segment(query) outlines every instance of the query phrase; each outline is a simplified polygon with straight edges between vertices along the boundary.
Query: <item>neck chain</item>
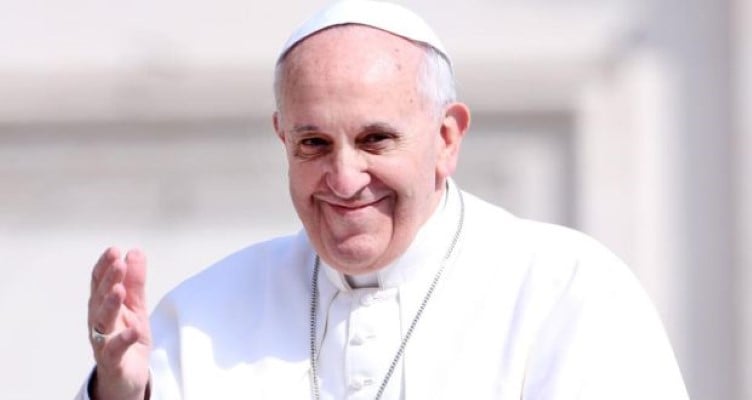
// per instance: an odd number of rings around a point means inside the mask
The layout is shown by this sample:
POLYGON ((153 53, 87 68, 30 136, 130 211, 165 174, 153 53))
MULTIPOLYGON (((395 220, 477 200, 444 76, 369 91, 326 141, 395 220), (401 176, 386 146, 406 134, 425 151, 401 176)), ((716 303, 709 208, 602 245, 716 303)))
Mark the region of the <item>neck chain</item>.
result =
MULTIPOLYGON (((460 213, 455 233, 438 270, 431 283, 392 361, 375 397, 376 400, 380 399, 404 352, 408 342, 429 301, 430 300, 441 277, 447 263, 459 239, 462 229, 464 221, 464 201, 461 191, 457 190, 459 196, 460 208, 460 213)), ((311 285, 310 314, 310 334, 309 338, 311 385, 312 396, 314 400, 320 400, 320 390, 317 369, 316 332, 317 328, 317 311, 319 299, 318 282, 318 274, 320 267, 320 257, 316 255, 314 263, 313 273, 311 285)))

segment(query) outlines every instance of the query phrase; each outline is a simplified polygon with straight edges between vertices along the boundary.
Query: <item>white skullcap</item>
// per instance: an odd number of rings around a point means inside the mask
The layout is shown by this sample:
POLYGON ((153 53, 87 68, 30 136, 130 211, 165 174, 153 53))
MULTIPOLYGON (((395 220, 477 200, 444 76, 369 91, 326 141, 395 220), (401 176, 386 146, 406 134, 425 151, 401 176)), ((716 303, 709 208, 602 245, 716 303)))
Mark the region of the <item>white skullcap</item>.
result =
POLYGON ((402 6, 392 3, 370 0, 344 0, 335 3, 323 9, 301 25, 289 38, 282 48, 277 61, 283 59, 289 50, 304 39, 315 33, 334 26, 346 24, 358 24, 373 27, 413 41, 429 45, 441 53, 451 65, 451 61, 441 41, 428 24, 418 15, 402 6))

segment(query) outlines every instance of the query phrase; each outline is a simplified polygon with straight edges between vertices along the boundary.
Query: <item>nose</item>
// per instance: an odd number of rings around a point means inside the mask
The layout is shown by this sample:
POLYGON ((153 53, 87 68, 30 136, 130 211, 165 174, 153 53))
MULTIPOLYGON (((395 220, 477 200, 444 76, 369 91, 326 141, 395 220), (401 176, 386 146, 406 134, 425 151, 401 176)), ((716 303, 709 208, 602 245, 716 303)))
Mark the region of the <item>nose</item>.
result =
POLYGON ((342 199, 351 199, 356 197, 370 182, 370 175, 367 169, 367 163, 363 156, 359 154, 356 150, 344 147, 336 150, 332 153, 332 161, 331 167, 327 173, 325 179, 326 184, 333 194, 342 199))

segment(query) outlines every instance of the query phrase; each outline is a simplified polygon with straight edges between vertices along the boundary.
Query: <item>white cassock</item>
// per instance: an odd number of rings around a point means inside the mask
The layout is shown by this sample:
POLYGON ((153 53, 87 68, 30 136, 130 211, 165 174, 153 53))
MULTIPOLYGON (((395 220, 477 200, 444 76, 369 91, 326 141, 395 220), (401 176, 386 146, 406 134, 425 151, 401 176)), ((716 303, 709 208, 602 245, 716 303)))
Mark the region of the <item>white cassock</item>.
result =
MULTIPOLYGON (((383 399, 475 399, 522 400, 688 399, 674 356, 656 311, 628 268, 603 246, 583 234, 561 227, 521 219, 464 192, 465 221, 456 247, 384 393, 383 399)), ((161 301, 151 318, 154 347, 151 359, 152 399, 310 399, 310 313, 312 276, 315 254, 304 231, 297 235, 275 239, 239 251, 181 284, 161 301)), ((373 399, 455 234, 460 212, 460 191, 450 182, 445 199, 402 257, 372 277, 378 287, 352 289, 348 280, 325 264, 320 271, 316 348, 322 399, 373 399)), ((88 399, 83 388, 78 398, 88 399)))

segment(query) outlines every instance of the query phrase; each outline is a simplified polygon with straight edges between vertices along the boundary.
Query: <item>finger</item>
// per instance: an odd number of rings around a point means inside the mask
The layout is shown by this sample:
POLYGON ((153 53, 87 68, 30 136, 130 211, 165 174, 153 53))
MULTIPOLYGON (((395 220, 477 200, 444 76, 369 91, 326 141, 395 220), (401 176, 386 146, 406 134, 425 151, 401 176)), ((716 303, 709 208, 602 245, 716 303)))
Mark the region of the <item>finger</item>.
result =
POLYGON ((134 329, 138 336, 137 340, 141 343, 145 345, 150 346, 151 342, 150 332, 149 317, 147 313, 141 314, 130 313, 126 313, 124 316, 125 327, 134 329))
POLYGON ((122 312, 121 308, 125 295, 125 290, 122 284, 118 283, 112 287, 111 292, 105 296, 91 323, 92 327, 101 333, 108 334, 115 332, 123 327, 117 326, 118 318, 122 312))
POLYGON ((104 359, 98 361, 103 361, 109 364, 118 364, 127 350, 140 339, 140 334, 137 328, 131 327, 124 330, 108 338, 102 350, 102 355, 100 356, 104 359))
POLYGON ((95 328, 101 333, 108 333, 113 330, 114 324, 125 296, 122 282, 124 274, 125 264, 121 259, 116 259, 108 265, 102 264, 106 270, 102 270, 103 277, 100 277, 100 281, 90 296, 88 314, 90 328, 95 328), (120 285, 120 288, 115 288, 116 285, 120 285))
POLYGON ((105 270, 98 286, 92 296, 92 300, 95 305, 101 305, 106 297, 112 293, 113 286, 122 282, 126 272, 126 265, 122 259, 116 259, 105 270))
POLYGON ((100 256, 92 270, 91 285, 91 293, 94 293, 96 287, 98 287, 101 280, 106 271, 111 264, 116 260, 120 258, 120 250, 116 247, 112 246, 105 250, 100 256))
POLYGON ((125 261, 127 267, 123 283, 126 290, 125 305, 135 311, 146 312, 145 285, 147 269, 146 258, 141 249, 132 249, 126 254, 125 261))

